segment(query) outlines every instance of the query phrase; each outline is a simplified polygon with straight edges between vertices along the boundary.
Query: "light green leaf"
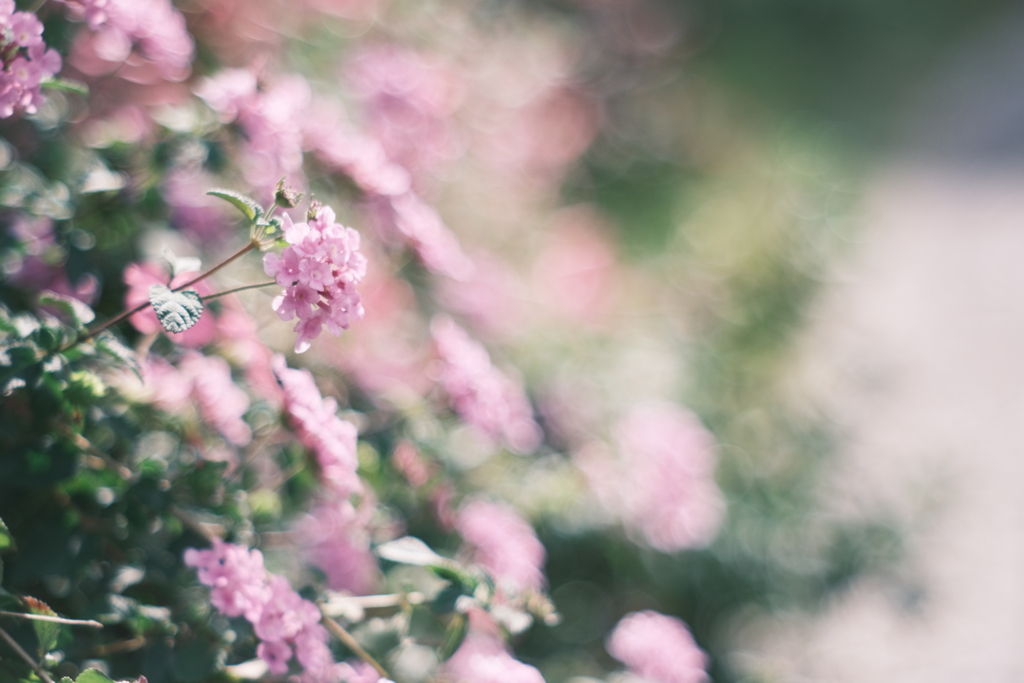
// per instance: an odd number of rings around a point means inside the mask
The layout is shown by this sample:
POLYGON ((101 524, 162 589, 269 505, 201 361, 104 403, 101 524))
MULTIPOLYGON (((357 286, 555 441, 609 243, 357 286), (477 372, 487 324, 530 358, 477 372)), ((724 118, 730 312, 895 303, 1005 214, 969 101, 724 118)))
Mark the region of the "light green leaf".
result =
POLYGON ((130 348, 126 346, 116 339, 111 333, 104 331, 93 338, 97 349, 107 355, 125 364, 141 379, 141 370, 136 353, 130 348))
POLYGON ((197 291, 193 289, 173 291, 161 283, 150 286, 149 293, 150 302, 161 324, 170 333, 180 333, 190 328, 196 324, 202 315, 204 308, 202 300, 197 291))
POLYGON ((114 681, 98 670, 93 668, 89 668, 82 672, 76 679, 75 683, 114 683, 114 681))
POLYGON ((438 653, 439 660, 443 662, 449 659, 458 649, 466 637, 468 630, 468 619, 466 614, 460 613, 456 613, 453 617, 446 630, 444 644, 438 653))
POLYGON ((79 328, 93 321, 95 317, 93 310, 86 304, 75 298, 62 295, 52 291, 46 290, 41 293, 39 300, 40 306, 47 306, 58 309, 68 317, 73 325, 79 328))
MULTIPOLYGON (((33 620, 32 624, 36 633, 39 646, 38 654, 41 659, 55 647, 60 634, 61 628, 60 624, 52 622, 33 620)), ((28 607, 31 614, 56 617, 57 615, 45 602, 29 596, 25 596, 24 601, 28 607)))
POLYGON ((43 88, 77 93, 83 96, 88 96, 89 92, 88 86, 81 82, 58 78, 51 78, 41 82, 40 85, 43 88))
POLYGON ((5 523, 0 518, 0 552, 7 550, 12 550, 16 549, 14 539, 5 523))
POLYGON ((254 222, 265 213, 263 207, 250 197, 228 189, 217 188, 208 191, 207 194, 221 198, 231 203, 243 213, 249 221, 254 222))

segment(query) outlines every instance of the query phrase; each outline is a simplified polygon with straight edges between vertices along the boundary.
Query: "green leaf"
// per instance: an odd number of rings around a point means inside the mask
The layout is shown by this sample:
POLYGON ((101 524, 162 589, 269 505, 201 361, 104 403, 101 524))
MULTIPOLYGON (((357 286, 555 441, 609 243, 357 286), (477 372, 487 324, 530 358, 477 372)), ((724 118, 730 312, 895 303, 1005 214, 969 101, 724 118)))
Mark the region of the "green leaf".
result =
POLYGON ((52 307, 61 311, 77 329, 95 320, 95 314, 89 306, 75 298, 65 296, 48 290, 42 292, 39 298, 39 305, 52 307))
POLYGON ((95 346, 100 351, 126 365, 141 379, 141 370, 136 353, 130 348, 120 342, 110 333, 105 331, 94 337, 95 346))
POLYGON ((90 668, 82 672, 75 681, 75 683, 114 683, 114 681, 107 676, 96 669, 90 668))
MULTIPOLYGON (((60 624, 52 622, 33 620, 32 624, 37 636, 39 646, 38 654, 41 659, 55 647, 60 634, 61 628, 60 624)), ((31 614, 56 617, 57 615, 47 604, 33 597, 25 596, 24 600, 31 614)))
POLYGON ((58 78, 51 78, 41 82, 40 85, 43 88, 77 93, 83 96, 88 96, 89 92, 88 86, 81 82, 58 78))
POLYGON ((0 552, 8 550, 16 550, 14 539, 5 523, 0 518, 0 552))
POLYGON ((163 284, 154 284, 149 289, 150 302, 161 324, 170 333, 180 333, 192 327, 200 318, 204 308, 202 300, 197 291, 193 289, 173 291, 163 284))
POLYGON ((454 612, 458 598, 465 594, 464 586, 460 583, 450 583, 438 593, 430 605, 431 611, 437 614, 445 614, 454 612))
POLYGON ((74 682, 70 677, 64 676, 56 683, 74 683, 74 682))
POLYGON ((263 207, 250 197, 234 191, 220 188, 208 190, 207 194, 221 198, 231 203, 243 213, 249 221, 254 222, 265 213, 263 207))
POLYGON ((446 630, 445 638, 445 642, 438 654, 440 662, 446 661, 456 652, 464 640, 468 631, 468 619, 466 615, 458 612, 453 618, 446 630))
POLYGON ((424 542, 416 537, 408 536, 379 545, 376 549, 378 556, 384 559, 397 563, 422 566, 433 565, 443 565, 449 561, 436 553, 424 542))

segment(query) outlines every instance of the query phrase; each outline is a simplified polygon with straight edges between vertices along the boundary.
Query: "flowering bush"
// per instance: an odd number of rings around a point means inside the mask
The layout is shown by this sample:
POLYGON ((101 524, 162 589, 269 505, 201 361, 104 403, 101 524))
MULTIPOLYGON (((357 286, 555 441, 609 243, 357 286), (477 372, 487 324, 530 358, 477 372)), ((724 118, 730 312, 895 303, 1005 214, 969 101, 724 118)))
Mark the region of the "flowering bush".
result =
MULTIPOLYGON (((632 119, 611 76, 633 70, 638 82, 671 83, 673 42, 654 52, 641 36, 600 41, 618 15, 582 1, 555 22, 542 3, 432 3, 367 0, 52 0, 19 8, 10 0, 0 4, 0 570, 0 683, 130 679, 158 683, 285 679, 309 683, 530 681, 616 677, 620 668, 654 683, 729 679, 726 638, 714 638, 751 604, 789 604, 821 599, 875 559, 863 551, 880 533, 871 520, 820 521, 812 481, 824 443, 808 420, 785 410, 772 362, 793 328, 771 322, 813 287, 813 266, 782 257, 795 229, 785 220, 726 241, 717 227, 672 226, 647 252, 615 195, 634 182, 632 165, 652 163, 648 147, 675 149, 654 139, 615 138, 630 126, 647 135, 667 129, 632 119)), ((714 216, 719 192, 708 172, 706 216, 714 216)), ((654 0, 638 0, 632 12, 654 11, 654 0)))

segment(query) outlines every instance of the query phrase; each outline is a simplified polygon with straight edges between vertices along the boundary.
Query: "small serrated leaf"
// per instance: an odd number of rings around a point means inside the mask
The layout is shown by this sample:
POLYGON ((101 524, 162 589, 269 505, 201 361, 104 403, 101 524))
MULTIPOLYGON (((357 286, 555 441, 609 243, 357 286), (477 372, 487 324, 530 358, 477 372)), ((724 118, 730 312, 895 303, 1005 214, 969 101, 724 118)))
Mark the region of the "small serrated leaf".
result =
POLYGON ((221 198, 231 203, 243 213, 249 221, 255 222, 261 216, 265 213, 263 207, 250 197, 231 190, 221 188, 217 188, 208 191, 206 194, 221 198))
POLYGON ((98 670, 93 668, 89 668, 82 672, 76 679, 75 683, 114 683, 114 681, 98 670))
MULTIPOLYGON (((60 624, 46 621, 33 620, 32 624, 36 634, 39 647, 37 655, 41 658, 55 647, 60 634, 61 628, 60 624)), ((30 596, 25 596, 24 600, 30 614, 54 617, 58 616, 45 602, 30 596)))
POLYGON ((46 290, 41 293, 39 299, 39 305, 55 308, 68 317, 73 326, 80 328, 95 320, 95 314, 89 306, 75 298, 62 295, 52 291, 46 290))
POLYGON ((195 325, 200 318, 204 309, 202 300, 198 292, 193 289, 173 291, 163 284, 154 284, 149 289, 149 299, 161 325, 170 333, 181 333, 195 325))

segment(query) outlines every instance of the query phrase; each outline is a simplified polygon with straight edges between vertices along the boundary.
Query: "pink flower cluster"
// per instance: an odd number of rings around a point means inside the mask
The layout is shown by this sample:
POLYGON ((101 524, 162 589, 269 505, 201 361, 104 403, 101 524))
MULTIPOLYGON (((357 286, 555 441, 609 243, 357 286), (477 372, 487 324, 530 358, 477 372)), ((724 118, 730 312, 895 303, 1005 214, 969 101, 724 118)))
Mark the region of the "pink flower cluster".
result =
POLYGON ((61 68, 61 58, 55 50, 48 49, 42 39, 43 25, 32 12, 16 11, 15 0, 0 0, 0 27, 2 34, 0 41, 0 54, 2 58, 2 69, 0 73, 0 118, 10 117, 18 110, 33 114, 42 102, 41 83, 55 75, 61 68))
POLYGON ((288 672, 288 663, 294 655, 305 671, 302 678, 305 683, 335 683, 348 668, 335 663, 327 643, 329 635, 320 623, 320 613, 317 607, 294 591, 284 577, 269 574, 264 568, 262 553, 215 539, 211 550, 186 549, 184 556, 185 565, 196 568, 199 582, 211 588, 211 602, 218 611, 230 617, 244 616, 254 627, 254 631, 261 641, 256 652, 268 665, 271 672, 280 675, 288 672))
POLYGON ((450 680, 454 683, 544 683, 544 678, 536 668, 519 661, 510 654, 506 645, 496 637, 472 630, 456 652, 445 664, 446 680, 450 680))
POLYGON ((190 398, 195 401, 205 422, 217 429, 231 445, 242 446, 248 444, 252 437, 251 429, 243 417, 249 406, 248 394, 233 382, 230 365, 220 356, 207 356, 195 351, 189 351, 182 358, 177 368, 156 356, 149 357, 143 367, 143 375, 146 384, 152 393, 152 400, 159 407, 170 412, 176 412, 186 406, 190 398))
POLYGON ((357 473, 358 463, 356 448, 357 444, 357 431, 354 425, 341 419, 336 415, 337 403, 333 398, 322 398, 310 372, 288 368, 283 356, 277 355, 272 359, 272 367, 284 392, 284 408, 294 429, 303 445, 315 453, 323 482, 339 496, 346 497, 363 489, 357 473))
POLYGON ((628 614, 621 619, 607 640, 607 649, 610 654, 624 663, 631 672, 651 683, 700 683, 709 680, 706 671, 708 658, 695 642, 686 625, 679 619, 648 610, 628 614))
POLYGON ((310 563, 322 570, 326 576, 328 588, 338 591, 347 591, 357 595, 368 593, 376 582, 377 562, 369 547, 370 539, 366 528, 369 516, 373 511, 372 505, 367 505, 365 500, 358 510, 347 500, 336 504, 322 503, 313 508, 301 521, 296 529, 299 544, 310 563))
POLYGON ((150 64, 162 78, 172 81, 184 80, 189 74, 195 45, 187 29, 184 16, 167 0, 64 0, 76 17, 86 20, 96 34, 88 43, 88 49, 81 42, 77 44, 75 64, 91 75, 99 68, 101 73, 107 68, 97 64, 89 66, 93 61, 122 64, 135 51, 150 64))
POLYGON ((692 413, 670 403, 654 403, 636 406, 616 428, 620 457, 615 460, 597 449, 577 454, 575 461, 587 477, 596 496, 602 505, 618 514, 629 531, 639 533, 649 546, 666 553, 705 545, 712 540, 722 521, 725 510, 724 499, 714 479, 715 456, 713 438, 692 413))
POLYGON ((364 312, 356 286, 365 275, 367 260, 359 250, 359 233, 335 222, 335 212, 328 206, 318 206, 308 223, 293 223, 286 213, 284 220, 284 236, 289 245, 280 256, 272 252, 264 256, 264 269, 285 291, 273 300, 273 308, 283 320, 297 319, 295 352, 302 353, 310 348, 310 341, 318 336, 325 325, 332 334, 338 335, 353 322, 362 319, 364 312))
POLYGON ((431 331, 442 365, 440 381, 449 398, 450 404, 463 420, 490 438, 503 440, 513 451, 524 453, 533 451, 540 444, 541 432, 532 415, 532 409, 520 383, 512 379, 493 366, 486 350, 448 317, 437 317, 431 323, 431 331))
POLYGON ((481 500, 475 500, 460 508, 456 522, 456 528, 466 542, 473 547, 472 560, 490 572, 498 584, 516 591, 542 588, 545 582, 542 566, 546 555, 544 547, 537 537, 532 527, 511 508, 481 500))

